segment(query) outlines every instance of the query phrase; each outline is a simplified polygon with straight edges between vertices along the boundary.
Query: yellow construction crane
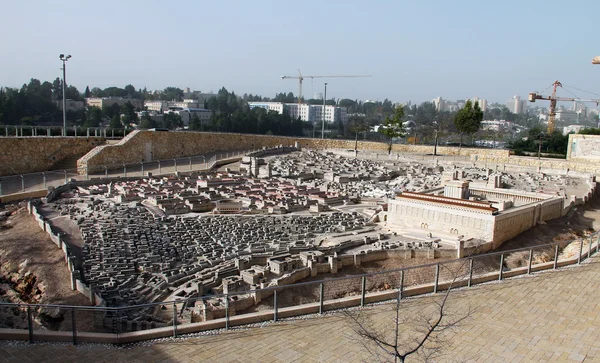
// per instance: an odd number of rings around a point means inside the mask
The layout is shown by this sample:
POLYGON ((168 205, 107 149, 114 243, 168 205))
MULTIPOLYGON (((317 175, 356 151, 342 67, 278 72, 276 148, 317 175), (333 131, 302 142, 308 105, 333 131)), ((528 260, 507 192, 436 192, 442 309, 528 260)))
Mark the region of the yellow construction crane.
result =
POLYGON ((351 78, 368 77, 372 77, 369 75, 343 75, 321 76, 303 76, 300 71, 298 68, 298 70, 299 76, 281 76, 281 79, 298 79, 299 83, 298 104, 302 103, 302 84, 304 79, 307 78, 313 79, 316 78, 351 78))
POLYGON ((546 96, 540 95, 534 92, 529 94, 529 102, 535 102, 535 100, 549 100, 550 102, 547 132, 552 133, 555 129, 555 125, 556 107, 557 101, 565 101, 592 102, 596 103, 596 105, 600 104, 600 99, 581 99, 577 98, 557 97, 556 94, 557 87, 562 87, 562 84, 558 81, 553 82, 553 91, 551 96, 546 96))

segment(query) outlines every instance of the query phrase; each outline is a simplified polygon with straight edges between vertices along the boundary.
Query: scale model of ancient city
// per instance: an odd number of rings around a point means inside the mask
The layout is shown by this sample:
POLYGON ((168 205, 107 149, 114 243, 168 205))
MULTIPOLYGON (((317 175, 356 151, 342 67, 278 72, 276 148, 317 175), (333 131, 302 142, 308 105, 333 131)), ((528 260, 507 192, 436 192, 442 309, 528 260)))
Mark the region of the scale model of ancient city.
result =
MULTIPOLYGON (((524 231, 547 220, 560 217, 595 184, 588 175, 570 172, 550 174, 513 170, 497 165, 492 168, 475 167, 473 163, 440 159, 414 160, 395 154, 372 157, 366 152, 357 156, 352 150, 303 151, 297 146, 262 150, 245 156, 237 164, 206 172, 180 172, 167 175, 103 179, 68 183, 51 191, 47 198, 30 203, 30 211, 59 247, 66 251, 72 286, 90 299, 93 304, 115 307, 167 301, 188 301, 180 306, 182 317, 197 322, 224 317, 225 304, 221 294, 239 293, 228 303, 229 313, 261 309, 261 302, 274 293, 265 287, 286 285, 316 277, 324 279, 348 266, 358 266, 367 261, 383 260, 396 253, 408 258, 419 256, 432 259, 442 254, 459 257, 492 250, 524 231)), ((138 311, 129 318, 157 326, 169 323, 158 304, 138 311)))

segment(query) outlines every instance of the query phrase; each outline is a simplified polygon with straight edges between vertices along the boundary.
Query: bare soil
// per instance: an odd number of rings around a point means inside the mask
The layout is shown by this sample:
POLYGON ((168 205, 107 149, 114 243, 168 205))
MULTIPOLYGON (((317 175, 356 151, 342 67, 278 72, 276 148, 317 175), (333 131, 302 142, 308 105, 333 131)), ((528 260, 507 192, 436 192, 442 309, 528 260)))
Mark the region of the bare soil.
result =
MULTIPOLYGON (((0 302, 78 305, 90 305, 90 301, 70 287, 70 275, 62 250, 55 245, 22 205, 19 207, 13 206, 14 210, 8 220, 0 222, 0 302)), ((22 328, 26 326, 26 318, 23 310, 16 308, 1 308, 0 313, 0 326, 22 328)), ((59 329, 63 319, 64 312, 45 314, 36 311, 35 321, 36 325, 42 325, 54 329, 59 329)))

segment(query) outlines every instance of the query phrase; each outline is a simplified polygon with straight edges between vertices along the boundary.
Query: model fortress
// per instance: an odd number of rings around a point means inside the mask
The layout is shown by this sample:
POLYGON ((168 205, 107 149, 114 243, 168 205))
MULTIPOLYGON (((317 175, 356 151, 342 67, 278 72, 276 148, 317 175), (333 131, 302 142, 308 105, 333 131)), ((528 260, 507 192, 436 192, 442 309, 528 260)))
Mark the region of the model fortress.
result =
POLYGON ((478 185, 467 180, 458 180, 458 172, 454 172, 443 186, 422 193, 408 192, 399 193, 389 200, 388 226, 401 228, 404 233, 434 240, 443 244, 455 244, 459 251, 467 240, 474 244, 487 245, 485 249, 495 249, 504 242, 533 227, 540 222, 561 217, 563 213, 564 198, 554 195, 502 189, 500 176, 492 176, 487 184, 478 185))

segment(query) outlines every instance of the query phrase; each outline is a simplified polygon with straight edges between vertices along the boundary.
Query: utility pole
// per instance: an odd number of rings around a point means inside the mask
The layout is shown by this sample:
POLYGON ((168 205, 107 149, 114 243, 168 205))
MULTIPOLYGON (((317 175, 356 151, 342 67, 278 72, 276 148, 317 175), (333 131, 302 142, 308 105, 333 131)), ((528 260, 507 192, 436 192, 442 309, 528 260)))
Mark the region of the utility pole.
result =
POLYGON ((327 83, 325 83, 324 86, 325 86, 323 102, 322 119, 322 139, 324 138, 325 122, 325 113, 326 103, 327 87, 327 83))
POLYGON ((66 112, 66 96, 65 92, 66 88, 66 63, 71 57, 71 55, 63 56, 65 55, 60 53, 59 58, 63 63, 62 71, 63 71, 62 93, 63 101, 62 99, 63 119, 63 133, 62 131, 63 136, 67 136, 66 112))
POLYGON ((435 143, 433 156, 437 156, 438 137, 439 130, 439 126, 437 122, 438 121, 434 121, 433 123, 435 127, 435 143))

